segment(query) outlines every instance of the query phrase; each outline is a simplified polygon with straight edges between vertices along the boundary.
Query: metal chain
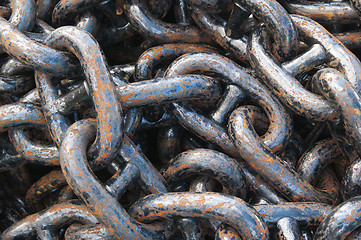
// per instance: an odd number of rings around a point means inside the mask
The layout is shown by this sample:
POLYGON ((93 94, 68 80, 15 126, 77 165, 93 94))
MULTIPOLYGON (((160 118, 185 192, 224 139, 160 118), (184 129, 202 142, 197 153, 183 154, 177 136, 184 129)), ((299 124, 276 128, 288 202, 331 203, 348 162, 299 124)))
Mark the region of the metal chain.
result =
POLYGON ((359 0, 335 0, 320 2, 281 0, 112 0, 107 1, 85 0, 11 0, 2 2, 0 10, 0 235, 1 240, 20 239, 68 240, 79 239, 306 239, 360 239, 361 233, 361 63, 359 59, 361 47, 361 17, 359 0))

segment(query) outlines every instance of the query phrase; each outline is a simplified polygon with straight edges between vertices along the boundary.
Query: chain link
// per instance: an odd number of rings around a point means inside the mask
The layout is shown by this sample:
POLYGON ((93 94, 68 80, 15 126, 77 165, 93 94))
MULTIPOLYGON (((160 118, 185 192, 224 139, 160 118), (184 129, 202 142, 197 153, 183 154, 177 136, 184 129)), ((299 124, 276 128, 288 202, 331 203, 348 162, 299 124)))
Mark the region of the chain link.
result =
POLYGON ((359 239, 361 218, 361 120, 360 3, 356 0, 347 1, 337 0, 314 2, 303 0, 123 0, 96 1, 92 0, 4 0, 0 9, 0 93, 0 240, 19 239, 219 239, 359 239))

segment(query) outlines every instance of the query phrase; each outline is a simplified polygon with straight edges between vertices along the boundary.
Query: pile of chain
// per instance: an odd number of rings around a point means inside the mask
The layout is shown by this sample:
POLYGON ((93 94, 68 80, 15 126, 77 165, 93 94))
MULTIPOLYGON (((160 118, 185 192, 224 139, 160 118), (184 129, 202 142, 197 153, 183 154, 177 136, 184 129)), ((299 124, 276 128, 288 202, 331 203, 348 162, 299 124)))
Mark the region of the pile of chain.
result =
POLYGON ((0 239, 244 239, 361 239, 361 174, 361 63, 358 57, 361 49, 361 6, 359 0, 344 1, 272 0, 48 0, 11 0, 2 2, 0 9, 0 93, 0 239))

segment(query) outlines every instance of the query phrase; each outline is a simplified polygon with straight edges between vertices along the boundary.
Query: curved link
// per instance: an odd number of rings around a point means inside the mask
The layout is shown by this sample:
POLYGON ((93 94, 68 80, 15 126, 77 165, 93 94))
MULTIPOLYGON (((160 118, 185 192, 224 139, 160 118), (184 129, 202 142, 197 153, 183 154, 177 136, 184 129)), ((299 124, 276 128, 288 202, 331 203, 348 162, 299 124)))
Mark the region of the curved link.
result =
POLYGON ((313 238, 316 228, 320 226, 315 239, 334 238, 356 238, 360 232, 358 198, 347 200, 361 193, 361 131, 361 86, 361 68, 359 44, 361 18, 355 7, 360 0, 331 0, 327 2, 312 2, 305 0, 98 0, 3 0, 0 9, 0 54, 4 52, 0 64, 0 239, 23 239, 34 238, 52 240, 69 239, 212 239, 276 239, 313 238), (56 29, 53 27, 69 23, 77 24, 56 29), (289 15, 295 11, 309 16, 289 15), (69 200, 78 197, 84 204, 69 200), (47 210, 28 215, 49 206, 47 210), (322 26, 308 17, 318 19, 322 26), (352 48, 353 54, 345 46, 352 48))
POLYGON ((360 95, 361 91, 361 63, 359 59, 322 26, 316 22, 306 17, 296 15, 292 15, 291 17, 297 28, 299 32, 301 40, 307 42, 318 43, 323 46, 327 53, 329 66, 337 69, 343 73, 360 95))
MULTIPOLYGON (((12 0, 10 1, 12 8, 12 12, 9 21, 8 21, 12 27, 13 26, 21 31, 31 31, 33 28, 35 24, 36 16, 36 10, 35 1, 33 0, 12 0)), ((6 16, 6 12, 2 12, 0 18, 0 20, 5 21, 7 21, 3 18, 6 16)), ((0 53, 3 53, 4 49, 0 49, 0 53)))
POLYGON ((298 35, 296 28, 293 23, 290 16, 284 8, 277 1, 273 0, 236 0, 237 3, 244 7, 249 11, 257 18, 261 20, 265 25, 269 33, 271 33, 275 42, 274 46, 275 50, 275 55, 281 62, 288 59, 296 54, 298 50, 298 46, 299 42, 298 35))
POLYGON ((312 187, 309 183, 301 179, 301 178, 291 167, 270 151, 270 149, 264 145, 250 123, 249 110, 247 107, 240 107, 233 111, 229 119, 228 131, 238 150, 243 159, 263 177, 268 181, 288 199, 294 201, 310 201, 331 203, 336 200, 327 193, 318 191, 312 187))
POLYGON ((61 145, 60 154, 60 161, 63 173, 68 183, 72 188, 75 194, 85 202, 95 216, 103 223, 110 233, 114 235, 119 239, 148 239, 155 238, 162 239, 165 235, 164 230, 157 230, 153 227, 144 225, 137 222, 130 217, 124 209, 107 191, 91 171, 85 156, 86 148, 91 138, 94 137, 96 130, 95 122, 91 120, 83 120, 73 124, 68 130, 61 145))
POLYGON ((299 114, 308 118, 319 121, 323 121, 334 117, 335 113, 331 105, 320 96, 308 91, 293 77, 283 69, 277 61, 270 54, 265 51, 264 47, 265 39, 263 35, 265 29, 256 29, 252 34, 249 41, 248 50, 252 67, 254 68, 258 76, 262 78, 264 82, 283 103, 299 114))
POLYGON ((11 0, 12 12, 9 21, 12 25, 16 27, 21 31, 31 31, 33 28, 35 24, 36 14, 36 8, 34 0, 11 0))
POLYGON ((23 129, 10 129, 9 132, 9 137, 15 148, 18 153, 26 160, 30 163, 34 164, 38 164, 50 166, 59 166, 59 155, 58 148, 54 145, 47 145, 41 144, 30 139, 26 134, 23 129))
MULTIPOLYGON (((361 134, 359 125, 361 120, 361 100, 359 95, 351 84, 340 71, 328 68, 320 70, 316 73, 313 79, 315 84, 328 100, 332 103, 339 113, 348 138, 347 140, 349 144, 353 144, 354 149, 358 152, 359 156, 361 152, 360 147, 361 134)), ((360 193, 361 184, 358 176, 359 172, 360 159, 358 158, 350 164, 346 172, 343 182, 343 194, 347 199, 360 193)))
POLYGON ((273 95, 255 78, 246 72, 247 71, 229 59, 218 54, 210 53, 194 53, 181 56, 169 66, 166 72, 166 76, 172 76, 188 74, 195 71, 199 71, 215 73, 221 76, 224 81, 229 84, 233 84, 239 86, 243 91, 260 105, 265 111, 270 120, 270 125, 268 131, 263 137, 266 144, 275 151, 281 150, 285 145, 291 133, 291 128, 290 124, 291 120, 288 114, 283 107, 273 95))
POLYGON ((176 42, 199 43, 201 42, 206 43, 211 42, 207 35, 200 30, 193 26, 183 26, 166 23, 160 21, 151 16, 145 5, 145 0, 127 0, 125 6, 125 10, 130 22, 144 37, 152 39, 158 42, 165 43, 176 42))
POLYGON ((327 216, 321 223, 317 229, 315 235, 315 239, 319 240, 324 239, 333 239, 337 240, 341 239, 345 239, 347 235, 360 226, 361 222, 361 213, 360 209, 361 205, 361 197, 356 197, 342 203, 329 214, 327 216))
MULTIPOLYGON (((61 27, 51 33, 46 39, 46 43, 51 46, 59 48, 70 48, 79 59, 84 70, 86 78, 97 114, 98 131, 97 132, 96 142, 90 150, 89 154, 93 157, 94 164, 104 166, 111 161, 121 144, 123 133, 123 114, 120 105, 117 100, 115 90, 115 86, 107 69, 106 62, 98 44, 90 34, 75 27, 61 27)), ((56 134, 57 128, 50 128, 54 135, 54 139, 59 147, 62 140, 64 132, 66 129, 66 123, 63 129, 56 134)), ((49 105, 45 114, 48 118, 49 125, 55 122, 48 116, 54 116, 57 118, 58 113, 52 113, 49 105)), ((45 97, 49 98, 48 95, 43 95, 39 92, 42 99, 42 105, 51 104, 45 97)), ((37 72, 37 78, 43 75, 39 72, 37 72)), ((45 82, 50 81, 44 79, 45 82)), ((47 90, 45 87, 43 91, 47 90)))
POLYGON ((138 201, 129 209, 129 213, 138 220, 148 222, 159 219, 173 217, 188 217, 205 218, 218 220, 228 224, 237 229, 242 239, 268 239, 269 235, 267 227, 256 211, 241 199, 235 197, 217 193, 169 193, 167 194, 156 194, 150 195, 138 201), (145 214, 150 211, 153 214, 145 214))
MULTIPOLYGON (((17 128, 13 128, 9 130, 9 137, 13 145, 18 153, 26 160, 30 162, 45 165, 59 165, 59 155, 58 150, 55 146, 51 145, 52 146, 37 143, 31 140, 25 133, 24 129, 17 128)), ((39 95, 37 89, 34 89, 20 99, 19 102, 25 102, 23 103, 29 102, 35 104, 39 99, 39 95)), ((45 127, 45 125, 41 127, 45 127)))
POLYGON ((1 239, 5 240, 16 239, 19 237, 23 237, 30 236, 40 230, 41 231, 54 230, 69 223, 74 222, 81 222, 87 224, 92 223, 96 223, 97 219, 89 212, 88 208, 78 203, 79 202, 72 202, 55 205, 50 208, 29 216, 18 222, 9 228, 1 235, 1 239), (43 229, 43 225, 47 227, 46 229, 43 229))
POLYGON ((334 69, 328 68, 319 71, 313 76, 313 81, 318 88, 321 92, 334 106, 343 121, 344 126, 352 144, 360 156, 361 152, 360 146, 361 140, 361 99, 355 88, 352 86, 350 81, 348 81, 342 73, 334 69))
POLYGON ((17 29, 4 19, 0 17, 0 42, 5 52, 34 69, 37 69, 59 77, 69 77, 79 75, 79 64, 67 53, 61 52, 36 42, 32 40, 17 29))
POLYGON ((316 143, 314 147, 308 151, 304 153, 298 164, 297 171, 303 179, 313 185, 315 184, 317 179, 326 166, 333 161, 341 157, 341 152, 338 146, 336 141, 331 139, 327 139, 329 140, 324 140, 316 143))
POLYGON ((215 49, 205 45, 185 44, 177 43, 179 44, 166 44, 159 46, 151 48, 142 53, 137 62, 135 72, 135 77, 136 81, 152 79, 152 71, 154 70, 155 66, 165 61, 173 60, 182 55, 187 53, 200 52, 215 52, 215 49))
POLYGON ((184 181, 187 177, 200 174, 209 176, 219 181, 224 187, 226 193, 245 199, 247 192, 243 171, 236 161, 221 153, 213 150, 201 149, 197 149, 195 150, 181 153, 171 160, 168 166, 164 171, 163 175, 170 186, 171 186, 180 181, 184 181))

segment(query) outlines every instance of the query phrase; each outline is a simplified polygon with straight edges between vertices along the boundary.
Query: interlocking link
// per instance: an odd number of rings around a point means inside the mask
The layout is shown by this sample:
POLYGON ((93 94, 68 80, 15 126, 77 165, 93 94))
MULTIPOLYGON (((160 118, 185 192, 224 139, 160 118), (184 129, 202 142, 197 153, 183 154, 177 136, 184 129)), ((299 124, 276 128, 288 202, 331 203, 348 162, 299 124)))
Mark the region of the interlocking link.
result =
POLYGON ((361 151, 361 119, 360 4, 358 0, 314 2, 299 0, 110 0, 102 1, 80 0, 10 0, 1 2, 0 14, 0 239, 52 239, 56 240, 93 239, 220 239, 360 239, 361 151))

